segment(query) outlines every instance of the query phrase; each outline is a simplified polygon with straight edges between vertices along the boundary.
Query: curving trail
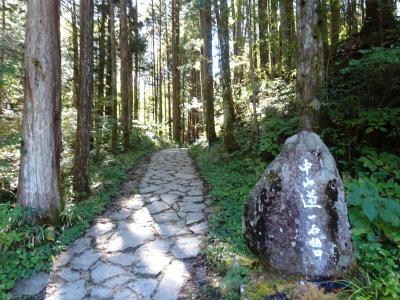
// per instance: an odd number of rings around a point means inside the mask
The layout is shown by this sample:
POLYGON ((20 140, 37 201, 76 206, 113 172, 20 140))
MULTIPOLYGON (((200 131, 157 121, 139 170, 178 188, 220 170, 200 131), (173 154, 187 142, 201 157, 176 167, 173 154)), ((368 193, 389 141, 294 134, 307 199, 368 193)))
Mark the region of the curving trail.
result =
POLYGON ((191 265, 201 249, 202 239, 208 228, 206 219, 207 213, 203 184, 196 172, 186 149, 169 149, 157 152, 152 157, 147 171, 141 181, 138 195, 133 192, 133 183, 128 187, 131 192, 116 199, 117 207, 99 218, 83 237, 77 240, 57 258, 46 292, 45 299, 157 299, 161 300, 177 299, 183 286, 190 279, 191 265))

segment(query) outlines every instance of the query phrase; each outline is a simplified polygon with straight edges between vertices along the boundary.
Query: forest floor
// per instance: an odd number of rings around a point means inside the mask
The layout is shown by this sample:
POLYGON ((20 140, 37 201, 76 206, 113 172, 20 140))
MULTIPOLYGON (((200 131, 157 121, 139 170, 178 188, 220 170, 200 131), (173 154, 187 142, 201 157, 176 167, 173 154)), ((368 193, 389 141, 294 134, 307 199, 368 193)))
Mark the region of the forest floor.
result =
POLYGON ((159 151, 153 155, 147 167, 139 167, 139 171, 133 172, 122 187, 120 192, 107 212, 98 218, 84 236, 78 239, 56 258, 51 274, 41 273, 30 279, 22 281, 14 287, 14 298, 36 289, 39 293, 35 298, 42 299, 160 299, 167 300, 187 297, 183 288, 190 280, 194 271, 195 259, 201 250, 203 238, 208 229, 207 218, 209 212, 208 203, 205 196, 203 183, 196 171, 186 149, 169 149, 159 151), (139 177, 140 168, 143 172, 139 177))

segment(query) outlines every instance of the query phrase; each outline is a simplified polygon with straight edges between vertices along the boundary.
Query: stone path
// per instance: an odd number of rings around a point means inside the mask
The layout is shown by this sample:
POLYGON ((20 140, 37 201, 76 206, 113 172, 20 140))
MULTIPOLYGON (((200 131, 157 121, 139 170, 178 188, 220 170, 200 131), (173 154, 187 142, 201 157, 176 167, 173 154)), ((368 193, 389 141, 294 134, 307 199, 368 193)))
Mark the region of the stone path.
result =
POLYGON ((161 151, 153 155, 147 171, 139 186, 139 193, 134 193, 117 199, 118 209, 111 210, 97 220, 84 236, 73 243, 57 259, 46 290, 45 299, 158 299, 163 300, 178 299, 181 289, 190 278, 191 264, 200 251, 202 238, 208 228, 206 220, 207 207, 203 193, 203 183, 196 173, 191 160, 185 149, 170 149, 161 151))

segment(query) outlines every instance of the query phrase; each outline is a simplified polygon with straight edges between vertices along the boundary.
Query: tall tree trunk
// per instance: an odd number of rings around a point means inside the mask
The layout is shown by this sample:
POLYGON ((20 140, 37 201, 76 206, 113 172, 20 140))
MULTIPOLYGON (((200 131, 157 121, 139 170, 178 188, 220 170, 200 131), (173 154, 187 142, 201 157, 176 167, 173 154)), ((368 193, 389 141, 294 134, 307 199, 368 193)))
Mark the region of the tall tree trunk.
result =
POLYGON ((110 98, 112 113, 112 123, 111 144, 111 148, 114 153, 116 150, 118 135, 118 127, 117 104, 117 73, 116 50, 116 43, 114 21, 114 7, 113 0, 109 0, 109 13, 110 27, 109 25, 110 33, 109 33, 111 48, 110 54, 112 79, 111 82, 111 100, 110 98))
POLYGON ((247 5, 247 9, 249 20, 248 24, 249 26, 248 31, 249 29, 249 55, 250 73, 252 92, 252 108, 253 120, 252 124, 254 134, 257 136, 259 135, 259 128, 257 116, 257 105, 258 89, 256 81, 255 71, 253 57, 253 34, 252 30, 253 30, 252 24, 253 14, 252 12, 250 0, 246 0, 248 1, 247 5))
MULTIPOLYGON (((3 47, 0 51, 0 117, 3 113, 3 108, 5 96, 5 90, 3 81, 4 79, 3 72, 4 69, 5 55, 3 47)), ((1 13, 2 17, 1 26, 1 37, 4 41, 5 40, 6 26, 6 18, 5 13, 6 11, 5 0, 2 0, 1 13)))
MULTIPOLYGON (((237 0, 231 2, 232 12, 235 12, 235 1, 236 3, 236 14, 234 14, 235 22, 233 28, 234 34, 233 47, 233 51, 234 59, 239 63, 243 58, 244 46, 243 25, 244 19, 243 15, 244 13, 243 4, 243 0, 237 0)), ((238 88, 237 92, 237 96, 240 97, 241 87, 243 80, 243 64, 239 64, 238 66, 235 66, 233 71, 234 75, 234 82, 238 88)))
POLYGON ((297 65, 297 86, 298 100, 301 106, 302 126, 304 130, 313 130, 315 123, 315 109, 318 103, 317 96, 317 91, 319 80, 319 69, 320 57, 322 46, 322 42, 318 26, 319 15, 318 14, 318 4, 317 0, 297 0, 297 42, 298 46, 297 65))
POLYGON ((73 0, 72 3, 72 11, 71 15, 72 19, 72 30, 73 52, 73 102, 75 107, 76 107, 78 102, 79 102, 79 80, 80 82, 79 75, 79 53, 78 36, 77 15, 76 4, 75 0, 73 0))
POLYGON ((134 29, 133 25, 134 15, 132 0, 127 0, 128 10, 129 14, 128 15, 128 23, 127 27, 128 31, 128 122, 129 130, 133 129, 132 128, 133 110, 133 96, 134 98, 133 89, 133 59, 134 37, 134 29))
POLYGON ((173 138, 177 143, 181 143, 181 133, 182 129, 181 122, 180 99, 180 72, 179 67, 180 63, 179 54, 180 32, 179 16, 180 8, 180 0, 172 0, 172 59, 172 90, 173 126, 173 138))
POLYGON ((120 40, 121 80, 121 105, 122 103, 121 119, 123 131, 123 138, 124 150, 127 150, 129 147, 129 65, 128 67, 129 61, 128 55, 129 50, 128 45, 127 19, 126 8, 127 10, 126 0, 120 0, 120 40))
POLYGON ((339 42, 340 26, 340 0, 330 0, 330 27, 331 47, 331 53, 335 53, 339 42))
POLYGON ((77 110, 77 125, 75 147, 74 181, 73 185, 77 198, 81 198, 90 193, 88 172, 89 166, 90 130, 91 132, 91 111, 92 103, 93 81, 93 17, 94 11, 93 0, 81 0, 80 3, 80 78, 80 95, 77 110))
POLYGON ((209 145, 213 144, 217 139, 215 129, 214 103, 213 80, 213 65, 212 42, 212 25, 211 4, 211 0, 204 0, 201 8, 200 9, 200 24, 203 41, 203 47, 202 68, 203 72, 202 87, 203 102, 204 106, 203 109, 205 112, 205 120, 207 140, 209 145))
POLYGON ((152 23, 151 21, 152 27, 152 57, 153 67, 152 71, 153 79, 153 94, 152 92, 154 105, 153 108, 153 117, 156 123, 157 123, 158 103, 158 93, 157 72, 157 66, 155 48, 155 21, 156 23, 155 17, 154 0, 151 0, 151 15, 152 23))
POLYGON ((24 102, 22 134, 21 161, 19 179, 18 203, 22 206, 44 209, 51 221, 55 221, 61 206, 59 190, 61 137, 61 64, 59 19, 60 15, 60 4, 58 0, 51 1, 29 1, 26 25, 25 48, 25 67, 24 102))
MULTIPOLYGON (((110 32, 111 32, 110 28, 111 24, 110 19, 108 16, 108 21, 107 28, 108 32, 107 36, 106 49, 106 81, 105 102, 105 115, 108 116, 112 116, 112 98, 111 100, 112 92, 112 70, 111 49, 111 43, 110 32)), ((108 9, 108 4, 107 7, 108 9)))
POLYGON ((99 47, 98 70, 98 78, 97 95, 96 112, 98 116, 102 116, 104 112, 104 96, 105 86, 104 81, 105 63, 106 65, 105 56, 106 45, 105 42, 105 34, 106 30, 105 25, 107 12, 105 11, 106 7, 105 4, 105 0, 102 0, 100 7, 101 12, 99 17, 100 21, 99 34, 99 47))
POLYGON ((274 76, 279 76, 281 71, 280 69, 281 65, 280 56, 280 40, 278 24, 278 0, 270 0, 270 34, 271 62, 271 71, 274 76))
POLYGON ((136 3, 134 13, 134 21, 133 19, 134 25, 134 34, 136 42, 136 44, 134 48, 135 49, 134 64, 134 69, 135 67, 134 74, 134 118, 135 120, 139 120, 139 99, 138 92, 139 88, 138 84, 139 62, 139 49, 137 45, 138 39, 139 41, 138 14, 138 5, 137 0, 136 1, 136 3))
POLYGON ((269 62, 269 58, 270 54, 269 55, 268 36, 268 22, 269 18, 268 11, 268 0, 258 0, 258 16, 259 38, 260 60, 260 68, 264 71, 266 71, 269 62))
POLYGON ((230 61, 229 46, 229 27, 228 20, 229 12, 226 0, 220 0, 220 4, 217 0, 215 0, 214 5, 217 24, 218 37, 220 46, 221 72, 221 78, 222 94, 224 110, 224 146, 227 151, 232 151, 235 147, 235 143, 233 135, 233 127, 235 118, 233 101, 231 87, 230 61))
POLYGON ((290 73, 293 67, 293 52, 294 44, 293 46, 294 26, 293 4, 292 0, 280 0, 279 4, 280 6, 280 24, 282 36, 282 61, 284 66, 287 73, 290 73))
POLYGON ((163 117, 163 105, 162 98, 163 96, 162 92, 163 82, 163 78, 162 69, 163 71, 162 64, 162 0, 160 0, 159 5, 159 56, 159 83, 158 81, 159 87, 159 108, 158 117, 160 125, 162 125, 163 117))

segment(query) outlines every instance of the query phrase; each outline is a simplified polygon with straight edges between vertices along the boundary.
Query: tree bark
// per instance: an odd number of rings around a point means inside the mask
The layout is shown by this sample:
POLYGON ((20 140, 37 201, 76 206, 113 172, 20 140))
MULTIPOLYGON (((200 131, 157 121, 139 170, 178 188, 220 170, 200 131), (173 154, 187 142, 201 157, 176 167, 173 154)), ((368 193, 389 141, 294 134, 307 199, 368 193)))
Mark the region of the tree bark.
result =
POLYGON ((215 0, 214 5, 217 24, 218 37, 220 46, 221 72, 221 79, 222 93, 224 112, 224 147, 229 152, 235 149, 235 143, 233 135, 233 127, 235 119, 234 108, 231 87, 230 61, 229 46, 229 27, 228 20, 229 12, 226 0, 220 0, 220 4, 217 0, 215 0))
POLYGON ((71 15, 72 19, 72 30, 73 52, 73 102, 75 107, 76 107, 78 102, 79 102, 79 80, 80 82, 79 75, 79 55, 78 34, 77 17, 76 4, 75 0, 73 0, 72 3, 72 11, 71 15))
POLYGON ((114 7, 113 0, 109 0, 109 4, 110 34, 109 32, 111 48, 110 54, 111 64, 111 72, 112 76, 111 85, 111 98, 112 120, 111 148, 114 153, 116 150, 118 135, 118 127, 117 104, 117 73, 116 50, 116 40, 115 36, 114 15, 114 7))
MULTIPOLYGON (((134 63, 134 94, 134 118, 135 120, 139 120, 139 99, 138 92, 139 88, 138 83, 139 61, 139 49, 137 45, 137 43, 134 48, 135 49, 134 54, 135 52, 134 63)), ((135 38, 136 42, 139 40, 138 15, 138 5, 137 0, 136 1, 136 2, 133 19, 134 33, 135 38)))
MULTIPOLYGON (((4 79, 3 73, 5 60, 4 49, 1 49, 0 52, 0 117, 3 113, 3 105, 5 97, 5 90, 3 81, 4 79)), ((2 0, 2 7, 1 5, 2 10, 1 14, 2 18, 1 27, 1 36, 3 40, 5 40, 6 26, 6 18, 5 13, 6 11, 5 0, 2 0)))
POLYGON ((94 9, 93 0, 81 0, 80 3, 80 78, 80 94, 77 109, 77 123, 75 147, 75 155, 74 174, 73 187, 78 199, 82 198, 90 193, 88 172, 89 166, 90 135, 91 127, 91 115, 93 84, 93 19, 94 9))
POLYGON ((180 4, 180 0, 172 0, 172 59, 172 101, 173 117, 172 115, 173 123, 173 138, 176 143, 181 143, 181 138, 182 126, 181 121, 180 98, 180 72, 179 67, 180 63, 179 54, 180 30, 179 18, 180 4))
POLYGON ((133 88, 133 56, 134 42, 135 44, 134 37, 134 29, 133 25, 134 15, 132 0, 127 0, 128 8, 128 23, 127 27, 128 31, 128 121, 129 131, 133 130, 132 129, 133 109, 133 99, 134 95, 133 88))
POLYGON ((252 112, 253 116, 252 125, 255 136, 259 136, 259 128, 257 116, 257 105, 258 89, 256 81, 255 70, 253 56, 253 29, 252 24, 253 14, 252 12, 250 0, 246 0, 249 2, 247 4, 247 8, 249 20, 248 25, 249 23, 249 56, 250 72, 250 76, 252 92, 252 112))
POLYGON ((128 48, 127 19, 126 8, 127 10, 126 0, 120 0, 120 39, 121 73, 121 101, 122 107, 121 116, 121 120, 123 131, 123 140, 124 150, 127 150, 129 147, 129 65, 128 67, 129 61, 128 54, 129 50, 128 48))
POLYGON ((268 40, 268 22, 269 18, 268 13, 268 0, 258 0, 258 17, 259 37, 260 65, 261 69, 265 72, 267 69, 269 61, 269 55, 270 57, 269 51, 268 40))
POLYGON ((159 5, 159 55, 159 59, 158 57, 159 63, 159 83, 158 81, 159 89, 159 105, 158 118, 160 125, 162 125, 163 117, 163 104, 162 100, 163 94, 162 95, 163 80, 163 76, 162 69, 163 71, 162 64, 162 1, 160 0, 159 5))
POLYGON ((98 116, 102 116, 104 112, 104 96, 105 86, 104 82, 105 62, 106 64, 105 55, 105 49, 106 51, 105 42, 105 34, 106 30, 105 25, 107 12, 105 10, 105 0, 102 0, 100 7, 101 11, 99 18, 100 18, 99 39, 99 47, 98 70, 98 78, 97 95, 96 112, 98 116))
POLYGON ((313 130, 315 123, 315 109, 318 103, 317 97, 317 89, 320 78, 319 77, 319 65, 322 46, 322 42, 318 26, 319 15, 318 14, 318 5, 317 0, 297 0, 297 42, 298 46, 297 63, 297 86, 298 100, 301 106, 302 126, 304 130, 313 130))
POLYGON ((293 4, 292 0, 280 0, 279 4, 280 6, 280 24, 282 36, 282 61, 285 68, 286 73, 290 73, 293 67, 293 54, 294 46, 293 42, 294 30, 294 23, 293 4))
POLYGON ((203 41, 202 66, 203 73, 202 86, 202 90, 204 109, 203 107, 205 118, 206 132, 208 144, 211 145, 217 140, 215 129, 214 103, 213 80, 213 65, 212 42, 212 25, 211 4, 211 0, 205 0, 200 10, 200 24, 203 41))
POLYGON ((56 221, 61 205, 59 190, 61 137, 61 63, 59 18, 60 14, 60 2, 56 0, 46 1, 29 1, 26 25, 25 48, 25 67, 24 100, 22 135, 21 160, 19 179, 18 203, 22 206, 44 209, 51 221, 56 221))

